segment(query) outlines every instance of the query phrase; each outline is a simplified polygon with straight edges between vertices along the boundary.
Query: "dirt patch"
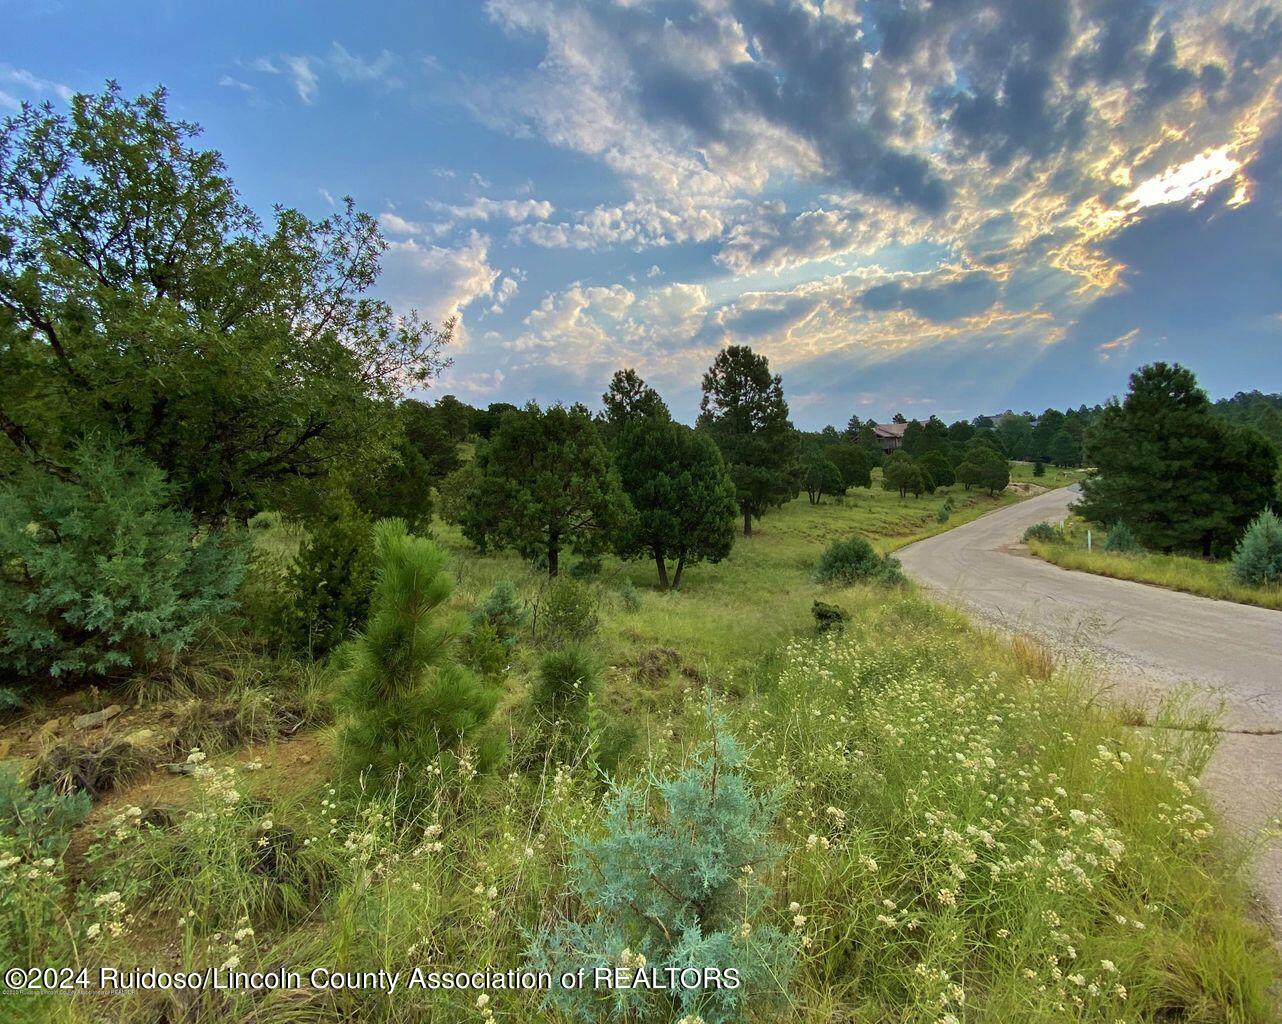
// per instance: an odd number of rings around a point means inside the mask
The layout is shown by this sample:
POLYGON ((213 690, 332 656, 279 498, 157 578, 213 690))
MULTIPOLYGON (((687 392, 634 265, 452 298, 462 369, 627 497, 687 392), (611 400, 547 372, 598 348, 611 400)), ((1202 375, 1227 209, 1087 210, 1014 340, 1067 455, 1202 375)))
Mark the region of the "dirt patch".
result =
POLYGON ((654 683, 666 677, 681 664, 681 656, 675 649, 659 646, 646 649, 638 656, 634 671, 638 682, 654 683))

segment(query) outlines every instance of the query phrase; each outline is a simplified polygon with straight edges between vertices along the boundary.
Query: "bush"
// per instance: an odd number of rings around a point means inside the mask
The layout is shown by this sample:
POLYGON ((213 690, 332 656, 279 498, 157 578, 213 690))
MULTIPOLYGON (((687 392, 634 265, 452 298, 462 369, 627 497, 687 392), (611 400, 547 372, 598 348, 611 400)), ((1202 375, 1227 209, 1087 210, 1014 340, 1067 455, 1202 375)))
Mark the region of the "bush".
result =
POLYGON ((599 688, 599 667, 595 658, 585 649, 576 645, 549 652, 542 658, 533 693, 533 704, 545 717, 555 721, 582 722, 586 720, 591 698, 596 695, 599 688))
POLYGON ((374 528, 375 580, 368 628, 343 650, 345 663, 339 703, 347 718, 341 735, 343 757, 350 772, 371 769, 375 780, 385 784, 393 783, 404 766, 414 773, 445 758, 448 763, 461 744, 488 721, 497 703, 498 692, 456 663, 453 657, 454 624, 443 618, 442 607, 454 585, 444 568, 444 555, 433 541, 410 535, 400 520, 384 520, 374 528))
POLYGON ((946 504, 938 510, 936 517, 938 523, 945 523, 949 521, 951 513, 950 509, 946 504))
POLYGON ((1040 459, 1034 462, 1032 475, 1036 478, 1045 477, 1045 465, 1040 459))
POLYGON ((863 537, 853 536, 845 540, 835 541, 822 553, 815 576, 816 583, 847 584, 870 581, 891 584, 898 583, 902 578, 897 560, 891 557, 879 555, 863 537))
POLYGON ((505 674, 509 662, 510 646, 501 639, 492 623, 483 618, 474 622, 469 632, 462 637, 460 643, 460 660, 469 668, 487 679, 498 680, 505 674))
POLYGON ((634 583, 630 578, 625 577, 618 587, 618 592, 624 611, 633 612, 639 611, 641 606, 641 595, 634 583))
POLYGON ((1105 551, 1120 553, 1133 553, 1141 550, 1141 546, 1133 533, 1125 523, 1118 521, 1108 531, 1104 547, 1105 551))
POLYGON ((314 657, 323 657, 351 638, 367 616, 373 582, 371 521, 350 506, 332 512, 315 525, 290 566, 286 580, 288 595, 282 615, 282 633, 287 647, 296 653, 314 657))
POLYGON ((70 842, 70 832, 87 818, 92 806, 90 795, 84 792, 61 794, 48 786, 29 787, 20 782, 15 772, 7 768, 0 771, 0 845, 32 861, 45 857, 60 858, 70 842))
POLYGON ((1061 536, 1059 529, 1048 522, 1040 522, 1031 525, 1024 532, 1022 539, 1024 543, 1034 540, 1053 542, 1060 540, 1061 536))
POLYGON ((0 666, 21 674, 54 677, 105 676, 147 667, 188 647, 201 623, 228 611, 245 571, 247 548, 244 540, 219 531, 197 531, 189 514, 168 506, 173 493, 160 469, 137 456, 102 444, 87 443, 71 454, 70 467, 77 477, 73 483, 26 466, 0 490, 0 666))
POLYGON ((567 571, 569 576, 577 580, 586 580, 595 578, 600 576, 603 566, 602 559, 594 557, 595 558, 580 558, 571 565, 567 571))
POLYGON ((779 852, 768 838, 778 804, 777 793, 756 794, 742 771, 745 756, 733 736, 722 734, 695 754, 692 764, 675 777, 655 783, 665 811, 656 815, 643 786, 629 785, 616 789, 608 802, 604 837, 579 836, 570 875, 586 920, 567 920, 537 935, 530 956, 540 968, 560 972, 608 964, 659 970, 709 967, 738 970, 740 987, 677 988, 665 992, 646 987, 612 989, 552 987, 545 1002, 583 1021, 702 1019, 710 1024, 743 1020, 750 1003, 763 1019, 786 995, 796 959, 796 940, 763 919, 770 892, 765 881, 779 852))
POLYGON ((816 624, 816 633, 822 633, 831 630, 841 630, 850 618, 849 614, 841 607, 817 600, 812 604, 812 614, 816 624))
POLYGON ((1260 513, 1247 529, 1236 547, 1232 556, 1230 573, 1235 582, 1249 586, 1268 586, 1282 583, 1282 520, 1270 510, 1266 509, 1260 513))
POLYGON ((594 635, 598 627, 597 605, 595 595, 589 586, 565 576, 558 576, 551 581, 543 595, 537 623, 540 639, 551 647, 582 643, 594 635))
POLYGON ((472 613, 471 620, 474 630, 483 621, 491 626, 498 641, 509 648, 516 643, 520 633, 529 619, 529 610, 518 598, 513 583, 506 579, 499 582, 484 601, 472 613))

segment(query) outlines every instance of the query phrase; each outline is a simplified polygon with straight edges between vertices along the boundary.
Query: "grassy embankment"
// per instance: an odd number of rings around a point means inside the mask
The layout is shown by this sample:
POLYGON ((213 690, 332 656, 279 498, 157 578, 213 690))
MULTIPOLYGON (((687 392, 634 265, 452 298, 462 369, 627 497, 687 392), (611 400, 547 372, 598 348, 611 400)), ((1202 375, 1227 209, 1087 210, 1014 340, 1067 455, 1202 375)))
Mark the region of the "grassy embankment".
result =
MULTIPOLYGON (((1276 963, 1268 937, 1247 919, 1241 849, 1216 834, 1194 780, 1209 753, 1210 733, 1176 730, 1137 734, 1088 697, 1090 683, 975 628, 962 616, 904 589, 818 587, 809 578, 824 543, 860 527, 886 548, 937 530, 943 495, 904 502, 881 492, 857 492, 842 505, 794 503, 774 514, 720 566, 693 566, 682 594, 654 592, 649 565, 608 563, 598 584, 598 648, 607 667, 600 714, 638 724, 638 736, 617 767, 624 780, 674 771, 706 737, 705 691, 750 750, 749 775, 760 790, 779 787, 778 862, 759 869, 774 896, 749 925, 775 924, 794 939, 798 960, 785 1007, 749 1019, 815 1021, 1272 1021, 1276 963), (809 636, 809 604, 818 596, 854 614, 845 635, 809 636), (642 590, 638 604, 618 589, 625 575, 642 590)), ((7 865, 0 873, 37 871, 37 879, 0 888, 14 958, 46 964, 331 965, 362 969, 521 967, 529 933, 579 905, 568 889, 573 836, 601 831, 603 787, 580 762, 548 763, 522 709, 539 650, 532 640, 516 647, 501 716, 513 739, 511 762, 414 806, 335 789, 332 729, 208 759, 196 775, 113 796, 96 814, 99 839, 52 866, 7 865), (163 815, 129 811, 159 801, 163 815)), ((317 1021, 557 1020, 533 993, 494 992, 482 1009, 473 993, 401 991, 390 997, 371 992, 139 993, 111 999, 62 997, 27 1006, 53 1020, 317 1021)), ((478 557, 442 526, 460 581, 453 603, 469 609, 502 577, 533 601, 543 582, 512 556, 478 557)), ((999 503, 976 496, 951 522, 999 503)))
POLYGON ((1108 531, 1092 527, 1092 550, 1088 551, 1086 544, 1086 525, 1075 517, 1066 521, 1063 539, 1054 541, 1032 539, 1027 546, 1034 555, 1064 568, 1164 587, 1205 597, 1282 610, 1282 587, 1253 587, 1235 583, 1230 576, 1229 563, 1225 560, 1209 560, 1187 555, 1146 552, 1112 552, 1104 550, 1108 531))

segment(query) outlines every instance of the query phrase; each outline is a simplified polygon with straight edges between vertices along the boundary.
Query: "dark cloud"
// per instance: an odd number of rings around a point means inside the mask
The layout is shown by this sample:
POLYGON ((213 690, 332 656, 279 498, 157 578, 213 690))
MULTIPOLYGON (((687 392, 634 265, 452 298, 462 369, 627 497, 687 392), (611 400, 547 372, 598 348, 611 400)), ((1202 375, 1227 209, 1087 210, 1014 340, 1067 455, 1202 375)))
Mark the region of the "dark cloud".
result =
POLYGON ((1152 106, 1160 106, 1180 96, 1195 84, 1198 76, 1193 70, 1178 64, 1173 34, 1168 30, 1163 33, 1154 47, 1145 66, 1141 95, 1146 103, 1152 106))
POLYGON ((994 306, 999 296, 999 286, 995 279, 986 273, 973 273, 963 277, 937 284, 924 284, 916 285, 893 281, 870 288, 863 293, 861 300, 865 308, 875 311, 887 311, 893 309, 906 309, 927 320, 940 323, 977 315, 994 306))

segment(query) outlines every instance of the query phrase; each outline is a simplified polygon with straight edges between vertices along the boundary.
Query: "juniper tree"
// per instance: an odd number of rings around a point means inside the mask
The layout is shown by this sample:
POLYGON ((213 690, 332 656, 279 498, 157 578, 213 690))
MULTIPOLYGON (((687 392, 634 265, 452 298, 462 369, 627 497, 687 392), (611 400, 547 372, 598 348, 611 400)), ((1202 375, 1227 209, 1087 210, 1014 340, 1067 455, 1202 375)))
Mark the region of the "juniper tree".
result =
POLYGON ((858 487, 871 487, 871 471, 872 461, 864 448, 856 444, 843 443, 830 446, 823 453, 837 468, 841 475, 843 488, 858 487))
POLYGON ((460 628, 444 607, 454 585, 444 568, 445 555, 431 539, 409 535, 403 522, 394 519, 379 522, 374 529, 375 582, 367 627, 344 650, 344 665, 338 703, 344 719, 340 742, 344 764, 350 773, 366 773, 375 785, 391 785, 403 776, 412 782, 428 766, 449 767, 462 743, 487 723, 498 701, 498 690, 459 665, 454 656, 454 644, 460 628))
POLYGON ((841 473, 835 464, 826 457, 825 451, 816 449, 806 453, 801 463, 800 474, 803 487, 807 493, 810 504, 817 504, 824 494, 844 494, 845 487, 841 473))

